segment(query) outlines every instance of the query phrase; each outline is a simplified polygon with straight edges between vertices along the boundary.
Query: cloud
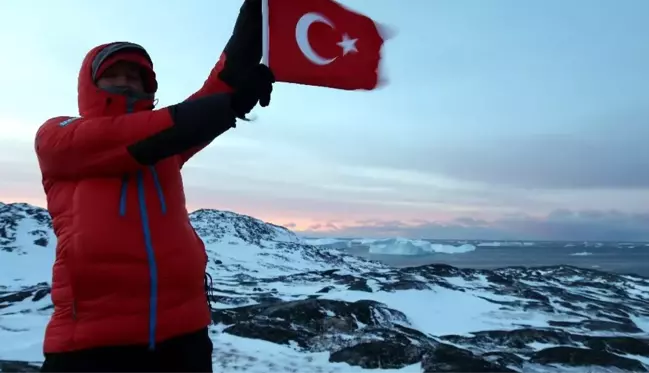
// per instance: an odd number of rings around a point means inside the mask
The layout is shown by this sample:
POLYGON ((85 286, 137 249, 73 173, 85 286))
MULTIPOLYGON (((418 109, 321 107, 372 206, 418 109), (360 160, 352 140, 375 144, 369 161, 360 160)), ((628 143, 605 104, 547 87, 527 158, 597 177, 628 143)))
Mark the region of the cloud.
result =
POLYGON ((448 151, 446 156, 428 165, 413 163, 416 167, 439 173, 462 180, 478 181, 492 184, 537 189, 582 189, 605 188, 635 189, 649 187, 649 156, 649 148, 642 143, 649 137, 649 112, 645 116, 634 118, 635 122, 626 123, 622 120, 618 128, 595 129, 586 133, 531 135, 525 137, 505 139, 470 148, 458 148, 448 151))
POLYGON ((521 136, 513 135, 467 147, 460 144, 443 150, 445 154, 440 154, 440 149, 431 149, 431 156, 426 160, 409 159, 410 167, 429 172, 437 173, 461 180, 478 181, 495 185, 534 189, 628 189, 649 188, 649 156, 649 148, 644 143, 649 136, 649 110, 636 110, 591 120, 578 131, 571 133, 551 133, 521 136))
POLYGON ((649 241, 649 213, 625 213, 617 211, 586 210, 582 211, 564 210, 554 211, 542 217, 535 217, 523 214, 513 214, 491 221, 468 218, 458 218, 448 223, 429 221, 408 222, 397 221, 366 220, 333 229, 326 229, 324 223, 300 233, 309 236, 362 237, 392 237, 396 236, 420 238, 451 239, 480 239, 501 240, 505 239, 538 240, 615 241, 649 241))
MULTIPOLYGON (((488 129, 496 124, 485 121, 482 127, 473 134, 446 134, 441 125, 419 128, 416 134, 402 128, 400 134, 389 128, 382 133, 368 131, 367 135, 358 135, 347 129, 348 137, 342 137, 334 131, 328 134, 319 128, 297 129, 280 140, 293 147, 308 146, 310 151, 345 165, 361 168, 377 168, 407 170, 458 181, 485 183, 497 187, 556 190, 613 189, 626 189, 649 188, 649 148, 645 143, 649 135, 649 111, 641 106, 627 108, 612 107, 607 111, 594 110, 586 117, 558 120, 542 133, 525 129, 528 119, 511 112, 519 123, 511 123, 511 130, 503 132, 503 126, 496 126, 493 132, 488 129), (311 131, 318 142, 304 140, 306 134, 299 131, 311 131), (335 153, 330 147, 336 143, 335 153)), ((355 122, 356 127, 365 127, 355 122)))

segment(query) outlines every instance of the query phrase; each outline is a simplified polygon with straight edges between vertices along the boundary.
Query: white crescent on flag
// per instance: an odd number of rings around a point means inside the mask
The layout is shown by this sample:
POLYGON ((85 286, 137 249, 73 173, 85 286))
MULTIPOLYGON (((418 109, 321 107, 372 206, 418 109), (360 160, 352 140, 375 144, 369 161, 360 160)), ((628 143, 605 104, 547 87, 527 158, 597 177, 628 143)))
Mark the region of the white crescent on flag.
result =
POLYGON ((319 13, 311 12, 303 15, 296 24, 295 33, 296 41, 300 50, 306 58, 314 64, 319 65, 327 65, 334 61, 337 57, 327 59, 319 55, 313 50, 308 37, 308 31, 311 24, 318 22, 323 23, 329 26, 333 29, 334 27, 333 23, 328 19, 319 13))

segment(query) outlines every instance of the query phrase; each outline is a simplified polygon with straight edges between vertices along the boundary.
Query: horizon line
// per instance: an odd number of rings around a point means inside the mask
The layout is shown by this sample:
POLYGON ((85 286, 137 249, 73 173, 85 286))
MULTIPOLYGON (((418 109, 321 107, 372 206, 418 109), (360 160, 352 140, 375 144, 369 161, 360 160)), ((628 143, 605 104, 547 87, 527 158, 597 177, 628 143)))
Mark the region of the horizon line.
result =
MULTIPOLYGON (((260 221, 266 224, 270 224, 287 230, 304 239, 327 239, 348 240, 363 239, 382 240, 400 238, 413 241, 424 241, 453 242, 458 243, 464 241, 468 244, 472 244, 470 241, 482 243, 514 243, 512 242, 531 243, 598 243, 600 244, 611 243, 621 244, 619 243, 638 244, 649 244, 649 241, 615 240, 550 240, 528 239, 495 239, 473 238, 450 238, 446 239, 436 238, 411 238, 400 236, 365 237, 359 236, 337 236, 329 235, 321 236, 313 235, 313 231, 307 231, 295 230, 285 226, 260 219, 254 216, 230 210, 211 208, 198 208, 188 212, 188 215, 202 210, 209 211, 229 212, 241 216, 249 217, 260 221)), ((0 200, 0 204, 9 205, 26 205, 41 208, 49 212, 47 208, 43 206, 26 202, 4 202, 0 200)))

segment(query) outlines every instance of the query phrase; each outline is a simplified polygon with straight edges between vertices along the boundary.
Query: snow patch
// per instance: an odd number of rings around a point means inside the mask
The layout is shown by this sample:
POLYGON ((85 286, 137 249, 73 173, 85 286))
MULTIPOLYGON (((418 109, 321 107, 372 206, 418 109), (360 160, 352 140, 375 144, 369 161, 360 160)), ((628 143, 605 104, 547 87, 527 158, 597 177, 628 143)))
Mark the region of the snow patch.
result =
POLYGON ((572 256, 588 256, 593 255, 593 253, 585 251, 581 252, 577 252, 569 254, 572 256))

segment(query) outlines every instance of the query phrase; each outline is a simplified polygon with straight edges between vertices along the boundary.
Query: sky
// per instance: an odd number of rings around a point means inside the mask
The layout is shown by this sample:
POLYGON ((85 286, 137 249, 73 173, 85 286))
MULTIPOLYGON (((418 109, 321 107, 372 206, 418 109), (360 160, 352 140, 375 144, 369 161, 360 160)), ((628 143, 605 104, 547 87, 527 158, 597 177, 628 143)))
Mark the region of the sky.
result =
MULTIPOLYGON (((582 240, 649 240, 649 21, 649 0, 570 0, 348 0, 340 2, 396 30, 396 35, 385 43, 381 68, 389 83, 375 91, 349 91, 276 83, 270 107, 254 109, 255 121, 241 124, 218 138, 183 169, 188 209, 211 208, 234 211, 286 226, 306 236, 582 240)), ((153 57, 159 84, 159 108, 182 100, 199 88, 227 42, 239 10, 241 0, 138 0, 0 1, 0 39, 3 50, 0 71, 0 200, 46 206, 33 146, 34 133, 48 117, 77 114, 76 83, 81 60, 92 46, 121 39, 142 44, 153 57)))

